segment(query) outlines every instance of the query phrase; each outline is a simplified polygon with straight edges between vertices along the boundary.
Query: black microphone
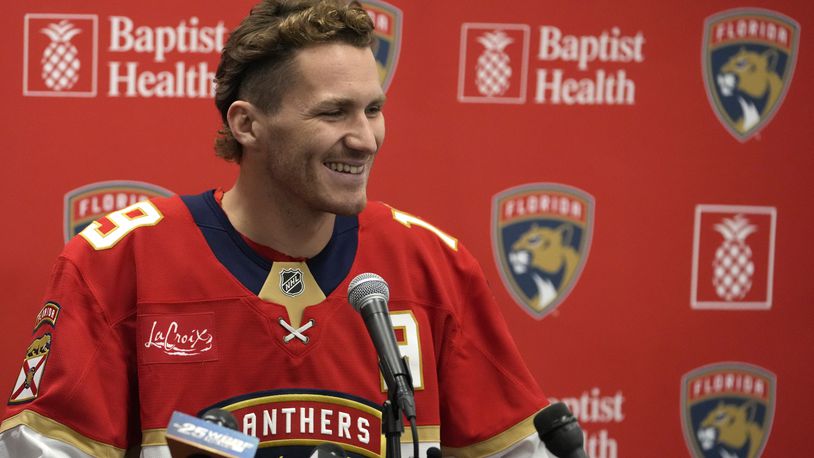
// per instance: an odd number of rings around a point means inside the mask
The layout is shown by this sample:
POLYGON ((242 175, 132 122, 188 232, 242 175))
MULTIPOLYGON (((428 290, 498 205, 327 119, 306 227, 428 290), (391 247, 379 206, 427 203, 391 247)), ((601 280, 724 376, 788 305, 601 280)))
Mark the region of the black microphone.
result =
POLYGON ((213 423, 226 428, 239 431, 238 425, 236 419, 232 413, 223 409, 213 408, 206 411, 200 418, 211 423, 213 423))
POLYGON ((442 453, 439 448, 435 447, 430 447, 427 451, 427 458, 442 458, 442 453))
POLYGON ((347 458, 347 455, 343 449, 337 445, 332 443, 323 443, 314 448, 312 453, 308 458, 347 458))
POLYGON ((350 282, 348 290, 348 299, 356 311, 361 314, 378 355, 382 372, 390 394, 395 396, 396 401, 406 417, 415 419, 416 414, 415 403, 411 386, 412 382, 406 365, 398 349, 387 305, 389 298, 389 289, 387 283, 378 275, 371 273, 364 273, 357 276, 350 282))
POLYGON ((564 403, 560 402, 547 406, 534 417, 534 424, 541 440, 549 451, 559 458, 589 458, 583 448, 584 442, 583 433, 575 417, 564 403))

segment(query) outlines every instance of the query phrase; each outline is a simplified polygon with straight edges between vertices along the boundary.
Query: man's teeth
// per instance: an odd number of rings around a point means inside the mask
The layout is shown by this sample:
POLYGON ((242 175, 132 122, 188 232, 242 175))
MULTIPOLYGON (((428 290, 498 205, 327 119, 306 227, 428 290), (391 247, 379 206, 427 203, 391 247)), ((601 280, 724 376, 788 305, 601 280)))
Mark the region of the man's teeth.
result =
POLYGON ((348 164, 332 162, 328 162, 330 163, 325 163, 326 166, 332 170, 338 172, 354 174, 358 174, 362 172, 364 166, 353 166, 348 164))

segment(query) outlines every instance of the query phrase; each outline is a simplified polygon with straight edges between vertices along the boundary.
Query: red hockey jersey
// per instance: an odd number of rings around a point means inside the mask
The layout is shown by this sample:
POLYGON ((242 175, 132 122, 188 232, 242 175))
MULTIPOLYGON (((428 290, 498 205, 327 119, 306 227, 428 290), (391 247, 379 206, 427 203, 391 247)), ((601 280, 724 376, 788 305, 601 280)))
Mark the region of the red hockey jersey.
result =
MULTIPOLYGON (((380 408, 386 396, 375 353, 363 322, 347 301, 348 281, 363 272, 380 274, 390 286, 389 307, 399 347, 408 360, 413 377, 421 448, 440 444, 446 456, 465 457, 499 455, 535 434, 530 418, 548 403, 522 361, 477 262, 456 239, 420 219, 380 203, 370 203, 358 217, 337 217, 332 239, 320 254, 303 262, 272 262, 262 257, 236 232, 210 191, 196 196, 173 197, 141 202, 94 222, 68 244, 55 265, 33 336, 0 429, 0 441, 20 426, 95 456, 122 456, 127 449, 161 447, 169 418, 174 409, 195 415, 216 406, 233 412, 242 431, 259 437, 264 456, 307 456, 316 443, 337 442, 353 456, 383 456, 380 408)), ((402 442, 411 441, 409 427, 402 442)))

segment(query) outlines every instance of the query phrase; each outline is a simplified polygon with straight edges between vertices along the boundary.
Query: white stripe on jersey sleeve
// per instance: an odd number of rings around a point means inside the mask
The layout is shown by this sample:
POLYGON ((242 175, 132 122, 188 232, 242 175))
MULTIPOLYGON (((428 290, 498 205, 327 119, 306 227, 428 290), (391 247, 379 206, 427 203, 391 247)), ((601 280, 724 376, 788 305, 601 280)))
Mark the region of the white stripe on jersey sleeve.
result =
POLYGON ((42 435, 30 428, 24 425, 19 425, 0 433, 0 458, 17 458, 22 457, 41 458, 94 458, 71 445, 42 435))

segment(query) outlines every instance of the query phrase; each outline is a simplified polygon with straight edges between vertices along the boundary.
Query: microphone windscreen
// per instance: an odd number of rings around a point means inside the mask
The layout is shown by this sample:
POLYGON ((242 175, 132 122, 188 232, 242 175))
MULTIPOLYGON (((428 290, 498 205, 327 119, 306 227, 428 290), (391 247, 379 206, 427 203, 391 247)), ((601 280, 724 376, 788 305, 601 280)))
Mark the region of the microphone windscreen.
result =
POLYGON ((534 417, 534 424, 541 440, 549 451, 559 457, 570 457, 585 456, 583 450, 584 439, 583 434, 575 417, 564 403, 559 402, 547 406, 534 417))
POLYGON ((379 275, 372 273, 363 273, 356 276, 350 283, 348 289, 348 302, 359 312, 366 298, 372 295, 377 295, 382 297, 386 303, 389 299, 389 287, 385 280, 379 275))
POLYGON ((203 420, 234 430, 239 430, 235 417, 229 412, 222 409, 214 408, 206 411, 201 417, 203 420))
POLYGON ((537 431, 541 437, 571 421, 575 421, 574 417, 566 405, 561 402, 557 402, 546 407, 537 414, 534 419, 534 424, 537 431))
POLYGON ((345 451, 337 445, 332 443, 324 443, 317 446, 313 451, 309 458, 347 458, 345 451))

